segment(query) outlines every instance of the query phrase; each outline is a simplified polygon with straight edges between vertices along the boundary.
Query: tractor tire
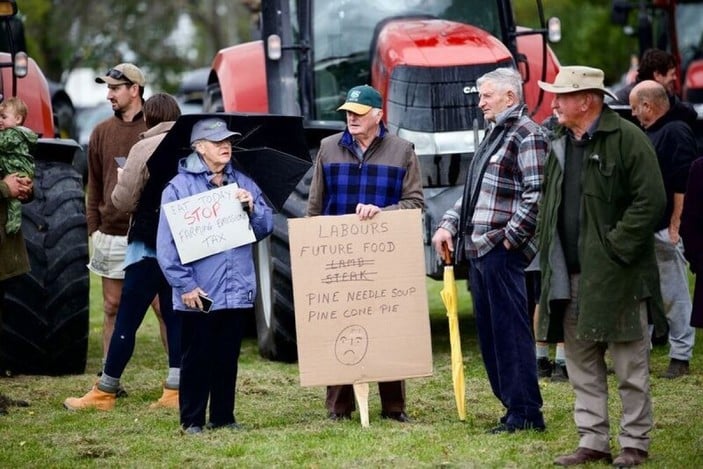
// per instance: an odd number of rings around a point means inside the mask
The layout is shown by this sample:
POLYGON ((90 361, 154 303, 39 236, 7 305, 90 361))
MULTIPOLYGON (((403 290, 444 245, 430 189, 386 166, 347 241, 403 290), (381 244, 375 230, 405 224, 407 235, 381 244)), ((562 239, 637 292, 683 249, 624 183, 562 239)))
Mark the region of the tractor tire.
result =
POLYGON ((87 227, 85 213, 85 197, 81 178, 69 163, 37 160, 34 184, 34 201, 24 205, 22 230, 26 241, 31 267, 30 273, 7 280, 5 285, 6 297, 0 332, 0 369, 7 374, 19 373, 49 375, 79 374, 84 372, 87 358, 89 323, 89 291, 87 227))
POLYGON ((281 213, 274 214, 274 228, 271 236, 257 244, 255 257, 257 268, 258 295, 255 311, 258 345, 260 355, 270 360, 291 363, 297 361, 297 346, 289 244, 288 219, 305 216, 312 174, 312 167, 298 185, 286 202, 281 213))

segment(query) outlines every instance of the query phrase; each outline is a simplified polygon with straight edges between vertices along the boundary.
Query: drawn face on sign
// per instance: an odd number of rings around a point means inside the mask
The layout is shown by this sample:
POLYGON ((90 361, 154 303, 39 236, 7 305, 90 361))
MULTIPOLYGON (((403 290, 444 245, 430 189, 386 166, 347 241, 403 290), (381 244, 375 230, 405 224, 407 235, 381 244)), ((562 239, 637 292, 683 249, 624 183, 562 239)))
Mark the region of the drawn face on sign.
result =
POLYGON ((366 330, 362 326, 356 325, 351 325, 343 329, 337 337, 335 344, 335 354, 338 361, 345 365, 356 365, 364 358, 368 347, 368 335, 366 330))

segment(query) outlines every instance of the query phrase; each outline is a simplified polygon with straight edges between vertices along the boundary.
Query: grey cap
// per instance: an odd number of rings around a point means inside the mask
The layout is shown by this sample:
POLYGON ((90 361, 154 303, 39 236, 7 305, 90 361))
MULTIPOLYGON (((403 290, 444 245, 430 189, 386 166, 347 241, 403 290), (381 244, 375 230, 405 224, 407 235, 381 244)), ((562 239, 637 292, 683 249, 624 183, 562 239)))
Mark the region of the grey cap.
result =
POLYGON ((234 132, 229 130, 224 120, 219 118, 208 118, 196 122, 192 130, 190 140, 191 145, 198 140, 205 140, 217 142, 241 135, 239 132, 234 132))

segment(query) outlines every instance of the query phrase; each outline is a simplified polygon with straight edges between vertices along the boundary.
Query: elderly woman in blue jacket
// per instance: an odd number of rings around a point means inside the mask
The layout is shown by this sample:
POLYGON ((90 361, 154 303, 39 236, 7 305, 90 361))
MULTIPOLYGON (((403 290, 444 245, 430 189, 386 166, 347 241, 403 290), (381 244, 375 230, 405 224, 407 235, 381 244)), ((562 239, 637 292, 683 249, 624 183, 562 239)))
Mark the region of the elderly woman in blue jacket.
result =
MULTIPOLYGON (((163 210, 158 227, 157 258, 166 278, 173 289, 174 310, 182 314, 182 359, 180 389, 180 421, 183 431, 188 434, 201 433, 204 428, 238 428, 234 414, 235 391, 238 359, 247 315, 252 314, 256 292, 256 282, 251 243, 184 264, 181 260, 163 210), (205 312, 203 296, 212 301, 210 312, 205 312), (210 402, 209 421, 205 426, 208 398, 210 402)), ((272 232, 272 210, 266 203, 260 189, 250 178, 235 169, 230 163, 232 156, 232 138, 240 134, 229 130, 221 118, 208 118, 197 122, 193 128, 190 141, 194 152, 180 161, 178 173, 163 190, 162 205, 171 202, 229 184, 236 184, 235 196, 248 211, 251 227, 257 240, 264 238, 272 232)))

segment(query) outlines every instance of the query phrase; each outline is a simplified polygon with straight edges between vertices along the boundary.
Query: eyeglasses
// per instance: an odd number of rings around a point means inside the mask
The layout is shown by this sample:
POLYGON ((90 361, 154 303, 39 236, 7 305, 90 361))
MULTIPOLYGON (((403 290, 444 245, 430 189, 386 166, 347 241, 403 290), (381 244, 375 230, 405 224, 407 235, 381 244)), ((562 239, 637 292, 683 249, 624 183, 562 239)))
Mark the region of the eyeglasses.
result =
POLYGON ((106 76, 118 80, 122 80, 126 81, 130 84, 134 84, 133 83, 127 76, 123 74, 123 72, 117 69, 111 68, 113 69, 110 69, 106 72, 106 76))

